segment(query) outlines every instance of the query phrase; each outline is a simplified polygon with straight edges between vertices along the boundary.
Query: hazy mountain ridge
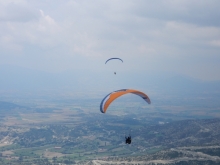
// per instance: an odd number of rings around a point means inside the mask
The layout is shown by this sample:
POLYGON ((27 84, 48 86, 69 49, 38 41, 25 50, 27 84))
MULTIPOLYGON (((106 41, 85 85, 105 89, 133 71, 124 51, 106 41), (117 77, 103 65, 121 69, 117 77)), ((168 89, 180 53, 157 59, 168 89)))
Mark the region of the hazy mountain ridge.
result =
POLYGON ((28 107, 23 106, 13 103, 10 102, 0 101, 0 111, 1 115, 4 115, 10 113, 20 112, 24 112, 27 108, 28 107))
MULTIPOLYGON (((154 74, 141 72, 137 73, 127 72, 119 72, 118 75, 110 74, 111 73, 104 74, 100 71, 98 72, 86 70, 65 71, 58 73, 52 73, 36 70, 15 66, 3 65, 5 66, 0 66, 0 74, 2 75, 0 79, 0 90, 34 90, 57 89, 63 90, 66 89, 82 90, 86 89, 87 90, 91 88, 100 90, 107 89, 113 89, 115 86, 115 90, 122 88, 155 89, 172 92, 176 91, 179 92, 195 92, 220 91, 220 81, 204 81, 187 77, 182 75, 178 75, 169 73, 160 73, 154 74)), ((220 95, 219 93, 214 93, 216 94, 220 95)))

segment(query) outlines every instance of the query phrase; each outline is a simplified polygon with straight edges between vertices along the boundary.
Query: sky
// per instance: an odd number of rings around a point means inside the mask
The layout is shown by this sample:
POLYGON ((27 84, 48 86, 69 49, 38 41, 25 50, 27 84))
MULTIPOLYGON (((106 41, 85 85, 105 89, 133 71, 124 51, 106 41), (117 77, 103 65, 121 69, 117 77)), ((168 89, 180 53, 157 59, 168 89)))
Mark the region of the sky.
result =
POLYGON ((78 0, 0 0, 0 66, 3 66, 18 67, 55 74, 61 74, 68 71, 76 71, 83 74, 88 71, 98 72, 104 74, 114 69, 129 73, 146 73, 157 74, 170 73, 189 77, 205 81, 220 80, 220 9, 219 11, 220 4, 219 0, 153 0, 92 0, 94 1, 78 0), (112 57, 118 57, 123 59, 124 63, 113 62, 107 66, 104 64, 107 59, 112 57))

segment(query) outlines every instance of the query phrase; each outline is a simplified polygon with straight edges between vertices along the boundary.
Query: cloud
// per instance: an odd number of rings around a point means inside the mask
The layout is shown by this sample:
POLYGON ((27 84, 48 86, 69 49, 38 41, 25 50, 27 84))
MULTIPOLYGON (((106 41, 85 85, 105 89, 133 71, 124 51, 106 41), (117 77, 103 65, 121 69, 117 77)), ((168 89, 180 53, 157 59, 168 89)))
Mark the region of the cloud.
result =
MULTIPOLYGON (((220 12, 218 8, 220 2, 216 0, 205 1, 187 0, 181 0, 177 1, 169 0, 165 1, 161 0, 152 1, 146 0, 126 0, 120 1, 112 0, 102 1, 98 0, 92 1, 65 0, 61 2, 49 0, 43 1, 34 0, 32 1, 22 0, 16 1, 11 0, 9 1, 0 1, 0 57, 4 60, 1 60, 0 64, 11 63, 32 68, 57 72, 67 69, 73 70, 77 68, 88 68, 92 70, 100 70, 100 65, 90 63, 100 63, 106 59, 113 56, 117 56, 125 59, 126 63, 124 64, 127 71, 153 71, 157 72, 164 71, 174 71, 185 74, 192 75, 187 68, 195 69, 205 65, 207 73, 213 71, 212 62, 220 60, 219 53, 219 42, 220 38, 219 15, 220 12), (85 66, 81 65, 82 61, 86 62, 85 66), (199 66, 197 63, 198 59, 200 62, 199 66)), ((197 77, 198 72, 192 74, 197 77)), ((220 67, 214 67, 216 68, 220 70, 220 67)))
POLYGON ((219 20, 218 22, 217 19, 220 15, 220 11, 218 9, 219 4, 220 6, 220 1, 216 0, 212 0, 208 1, 204 0, 196 1, 198 0, 180 0, 176 1, 170 0, 165 1, 161 0, 152 1, 146 0, 139 0, 134 2, 134 8, 130 9, 134 12, 133 13, 141 17, 148 18, 152 18, 161 20, 166 21, 176 21, 187 22, 192 24, 196 24, 202 26, 220 26, 219 20))
POLYGON ((33 44, 37 46, 43 47, 47 47, 53 45, 57 43, 56 41, 59 37, 58 38, 56 34, 59 32, 60 29, 58 25, 49 15, 45 15, 43 11, 39 10, 40 15, 39 13, 38 19, 33 19, 28 21, 22 21, 26 18, 25 16, 26 14, 22 15, 16 14, 19 19, 15 17, 10 17, 8 20, 8 17, 5 17, 4 22, 0 22, 1 26, 1 30, 0 35, 1 33, 0 42, 1 40, 0 47, 1 45, 3 49, 11 49, 15 45, 16 45, 21 48, 18 50, 23 50, 22 47, 24 47, 26 43, 27 44, 33 44))
POLYGON ((28 5, 23 3, 19 3, 14 1, 15 2, 1 3, 0 8, 0 22, 27 22, 37 20, 39 17, 39 12, 33 8, 28 6, 28 5))
POLYGON ((220 40, 212 40, 211 42, 210 40, 210 45, 218 47, 220 47, 220 40))

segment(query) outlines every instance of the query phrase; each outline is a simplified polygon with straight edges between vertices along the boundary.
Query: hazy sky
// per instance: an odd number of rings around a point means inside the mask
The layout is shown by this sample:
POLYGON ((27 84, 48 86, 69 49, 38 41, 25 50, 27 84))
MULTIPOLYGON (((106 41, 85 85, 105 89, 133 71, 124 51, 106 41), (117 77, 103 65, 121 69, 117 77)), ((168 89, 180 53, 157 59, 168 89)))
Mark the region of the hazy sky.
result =
POLYGON ((77 70, 86 69, 95 71, 97 70, 102 71, 105 60, 111 57, 121 57, 124 61, 122 70, 126 71, 159 73, 168 72, 185 75, 204 80, 220 80, 220 0, 124 0, 95 0, 91 1, 87 0, 64 0, 60 1, 56 0, 0 0, 0 65, 11 65, 19 66, 35 70, 40 70, 48 72, 58 73, 68 70, 77 70))

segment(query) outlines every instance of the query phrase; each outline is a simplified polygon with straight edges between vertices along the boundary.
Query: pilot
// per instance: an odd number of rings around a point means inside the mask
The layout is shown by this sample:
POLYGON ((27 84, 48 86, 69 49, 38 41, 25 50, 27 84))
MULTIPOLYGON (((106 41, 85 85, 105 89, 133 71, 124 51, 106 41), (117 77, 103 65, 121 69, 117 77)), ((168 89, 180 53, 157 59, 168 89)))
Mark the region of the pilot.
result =
POLYGON ((127 138, 125 135, 125 143, 127 144, 131 144, 131 137, 130 134, 127 138))

